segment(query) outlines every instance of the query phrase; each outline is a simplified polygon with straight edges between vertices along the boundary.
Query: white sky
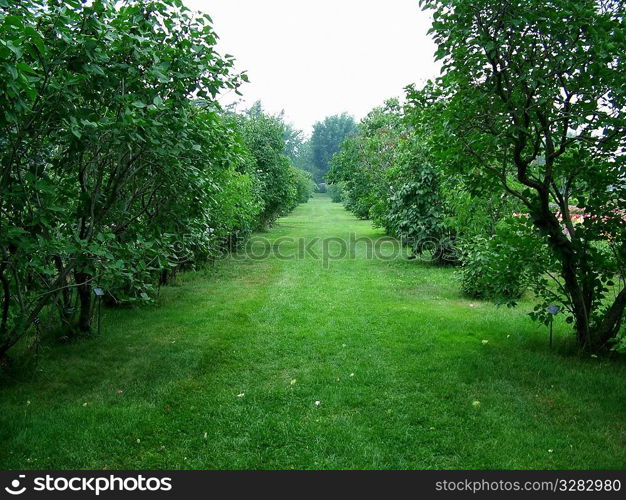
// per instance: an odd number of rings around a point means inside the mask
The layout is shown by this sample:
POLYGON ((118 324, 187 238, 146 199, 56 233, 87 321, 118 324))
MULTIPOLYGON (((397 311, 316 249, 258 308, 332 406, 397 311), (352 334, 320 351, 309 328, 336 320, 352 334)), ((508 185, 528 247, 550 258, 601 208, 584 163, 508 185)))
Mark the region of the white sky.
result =
MULTIPOLYGON (((251 82, 241 88, 246 106, 260 99, 265 109, 275 114, 284 109, 288 121, 309 134, 313 123, 327 116, 345 111, 360 119, 371 109, 390 97, 403 95, 403 87, 410 83, 421 83, 438 75, 439 67, 433 57, 435 46, 426 33, 430 26, 430 16, 419 9, 418 0, 184 0, 189 9, 205 11, 213 18, 215 31, 220 37, 218 48, 221 53, 229 53, 237 58, 237 71, 247 70, 251 82)), ((237 99, 234 93, 220 99, 224 105, 237 99)))

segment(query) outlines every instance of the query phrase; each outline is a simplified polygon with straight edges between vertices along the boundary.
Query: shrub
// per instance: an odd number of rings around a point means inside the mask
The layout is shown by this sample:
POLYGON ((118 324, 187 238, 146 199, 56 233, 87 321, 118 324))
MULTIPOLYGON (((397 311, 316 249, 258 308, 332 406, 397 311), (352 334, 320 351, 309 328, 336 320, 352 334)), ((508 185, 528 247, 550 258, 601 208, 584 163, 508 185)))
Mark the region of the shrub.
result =
POLYGON ((471 298, 488 299, 515 304, 529 285, 539 279, 549 267, 546 252, 542 247, 540 239, 534 236, 526 218, 509 217, 499 222, 493 235, 489 236, 476 236, 461 246, 461 262, 460 279, 462 292, 471 298))
POLYGON ((311 173, 300 169, 296 167, 292 167, 296 191, 296 204, 309 202, 308 201, 315 191, 317 186, 313 180, 313 177, 311 173))
POLYGON ((69 333, 90 332, 95 287, 105 288, 110 302, 152 301, 158 286, 179 269, 198 265, 217 257, 262 224, 266 225, 304 199, 311 186, 286 158, 282 122, 259 111, 237 121, 220 110, 216 98, 223 89, 236 89, 245 76, 232 73, 233 60, 214 51, 216 40, 208 14, 191 14, 179 0, 94 2, 27 0, 0 3, 0 160, 3 169, 0 184, 0 249, 0 358, 46 316, 56 311, 69 333))
POLYGON ((259 194, 263 204, 259 219, 258 229, 264 230, 271 226, 278 217, 288 212, 298 204, 300 197, 313 188, 304 177, 304 172, 293 167, 291 160, 285 154, 285 126, 280 116, 276 117, 263 112, 262 105, 258 102, 243 115, 235 115, 231 117, 238 128, 248 152, 252 159, 253 169, 260 186, 259 194))
POLYGON ((387 200, 385 211, 381 218, 388 233, 401 239, 403 243, 409 245, 415 254, 430 253, 433 260, 440 264, 448 264, 457 262, 455 243, 455 233, 449 223, 450 212, 446 196, 450 191, 444 189, 443 175, 439 169, 427 159, 416 138, 412 137, 402 143, 395 168, 390 172, 391 192, 387 200))
POLYGON ((512 300, 520 298, 525 288, 519 263, 512 263, 510 259, 511 254, 506 246, 495 237, 486 238, 482 237, 475 239, 472 243, 465 246, 461 273, 461 286, 463 293, 472 298, 504 300, 512 300))
POLYGON ((342 183, 339 182, 328 185, 327 191, 330 196, 332 202, 336 203, 340 203, 344 200, 343 193, 342 183))

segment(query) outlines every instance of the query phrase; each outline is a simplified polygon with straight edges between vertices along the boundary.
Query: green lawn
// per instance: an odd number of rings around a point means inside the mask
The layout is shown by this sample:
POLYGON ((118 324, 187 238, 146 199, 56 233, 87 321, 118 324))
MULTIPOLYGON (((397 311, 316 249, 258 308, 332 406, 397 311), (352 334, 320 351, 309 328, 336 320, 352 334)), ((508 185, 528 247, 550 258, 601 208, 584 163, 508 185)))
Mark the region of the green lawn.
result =
MULTIPOLYGON (((603 468, 626 467, 626 364, 621 360, 577 356, 572 351, 566 326, 555 327, 555 350, 548 350, 546 329, 528 319, 529 302, 513 310, 461 297, 453 271, 402 258, 391 261, 365 259, 365 245, 359 245, 355 257, 330 262, 326 269, 320 259, 226 259, 213 269, 181 276, 178 285, 162 290, 160 307, 105 311, 102 336, 67 344, 49 344, 35 369, 15 368, 2 376, 0 394, 0 468, 603 468)), ((321 195, 279 222, 266 238, 293 237, 382 237, 382 232, 355 218, 321 195)), ((289 242, 281 243, 281 251, 287 254, 289 242)))

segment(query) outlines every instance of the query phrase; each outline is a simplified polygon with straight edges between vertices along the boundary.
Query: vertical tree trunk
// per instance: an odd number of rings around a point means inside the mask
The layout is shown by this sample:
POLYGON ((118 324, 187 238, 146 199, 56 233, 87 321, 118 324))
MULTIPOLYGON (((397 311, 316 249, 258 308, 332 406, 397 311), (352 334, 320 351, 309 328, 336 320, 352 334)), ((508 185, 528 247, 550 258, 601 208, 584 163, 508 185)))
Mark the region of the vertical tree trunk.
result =
POLYGON ((80 332, 87 333, 91 332, 92 302, 92 290, 91 281, 92 277, 89 273, 77 272, 75 274, 75 280, 77 284, 77 290, 79 301, 79 309, 78 328, 80 332))
POLYGON ((549 207, 549 196, 547 190, 538 190, 540 205, 538 216, 533 223, 542 231, 548 235, 548 243, 557 256, 561 264, 561 273, 564 280, 564 285, 571 301, 574 317, 578 345, 583 349, 588 348, 591 344, 590 312, 585 297, 589 294, 581 285, 577 271, 579 270, 579 260, 572 242, 566 237, 558 220, 549 207))
POLYGON ((562 262, 562 273, 565 283, 565 288, 570 296, 575 322, 575 327, 578 345, 583 349, 590 346, 591 342, 589 311, 584 298, 584 292, 581 288, 576 272, 575 257, 572 252, 566 250, 560 254, 562 262))
POLYGON ((617 335, 621 326, 625 309, 626 309, 626 288, 623 288, 614 300, 613 304, 609 307, 600 323, 593 333, 593 343, 595 347, 606 347, 607 343, 617 335))

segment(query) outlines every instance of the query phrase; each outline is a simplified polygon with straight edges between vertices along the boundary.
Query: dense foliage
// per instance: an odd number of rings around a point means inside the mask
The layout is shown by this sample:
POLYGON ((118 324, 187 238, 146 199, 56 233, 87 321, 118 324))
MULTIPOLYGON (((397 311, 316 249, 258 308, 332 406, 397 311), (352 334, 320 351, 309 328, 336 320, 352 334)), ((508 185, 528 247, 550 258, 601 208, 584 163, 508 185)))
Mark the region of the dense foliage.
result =
POLYGON ((442 148, 444 153, 464 160, 457 170, 479 186, 498 184, 501 192, 517 200, 531 219, 536 239, 540 238, 557 264, 556 273, 549 273, 555 285, 542 284, 537 290, 545 300, 536 311, 541 320, 550 302, 558 302, 566 311, 575 328, 581 347, 602 347, 614 340, 619 331, 626 305, 626 173, 624 149, 626 137, 626 85, 623 50, 626 39, 626 9, 623 2, 586 0, 512 1, 496 4, 484 1, 422 1, 425 8, 434 9, 433 33, 444 68, 442 83, 449 103, 444 118, 447 122, 450 149, 442 148))
POLYGON ((344 205, 359 217, 372 219, 377 226, 384 227, 386 231, 411 247, 416 255, 444 264, 457 264, 460 257, 459 247, 464 239, 486 230, 493 232, 493 222, 482 208, 484 202, 471 196, 459 177, 446 171, 446 164, 430 152, 436 145, 431 124, 436 117, 440 106, 421 107, 415 104, 403 110, 397 100, 390 100, 382 107, 374 109, 358 124, 358 133, 345 140, 341 149, 333 158, 329 176, 333 190, 340 190, 344 205))
POLYGON ((331 157, 331 168, 327 179, 336 184, 341 182, 342 196, 347 208, 362 218, 374 217, 378 204, 383 203, 381 196, 386 195, 387 185, 385 178, 388 171, 393 165, 398 152, 398 144, 402 126, 399 113, 398 101, 391 100, 383 107, 372 110, 358 125, 355 133, 345 139, 338 153, 331 157))
POLYGON ((236 89, 247 76, 232 74, 232 59, 215 53, 216 36, 207 15, 190 13, 179 0, 65 1, 26 0, 18 3, 0 2, 0 251, 0 356, 29 332, 55 322, 53 310, 67 332, 89 332, 92 320, 95 288, 103 289, 108 303, 151 301, 158 286, 170 280, 175 270, 215 259, 255 229, 266 226, 310 195, 310 177, 294 168, 284 152, 283 123, 257 109, 238 120, 224 114, 214 100, 222 89, 236 89))
POLYGON ((299 203, 307 201, 314 188, 310 174, 294 167, 290 159, 286 154, 288 144, 285 139, 288 128, 280 117, 271 116, 263 112, 261 104, 257 103, 243 115, 234 115, 232 118, 240 131, 244 142, 251 156, 254 173, 259 185, 259 192, 262 204, 262 209, 259 216, 261 228, 267 228, 280 216, 290 211, 299 203))
POLYGON ((330 116, 321 121, 314 124, 312 134, 310 138, 303 147, 301 156, 302 166, 313 174, 314 180, 318 183, 323 183, 330 166, 330 162, 334 154, 338 152, 344 139, 354 132, 356 127, 353 117, 343 112, 342 114, 330 116))
POLYGON ((369 217, 422 252, 426 249, 440 262, 461 262, 461 286, 468 295, 504 299, 511 304, 530 285, 539 301, 532 317, 548 323, 551 313, 560 310, 573 325, 581 348, 608 347, 617 340, 626 305, 626 168, 625 164, 626 106, 623 48, 626 35, 624 3, 588 0, 510 1, 429 0, 420 2, 435 13, 432 32, 438 45, 437 57, 443 59, 443 77, 419 91, 410 86, 403 116, 390 109, 376 110, 360 123, 358 135, 346 141, 335 157, 330 178, 341 191, 346 206, 362 217, 369 217), (395 125, 379 120, 380 113, 395 125))

